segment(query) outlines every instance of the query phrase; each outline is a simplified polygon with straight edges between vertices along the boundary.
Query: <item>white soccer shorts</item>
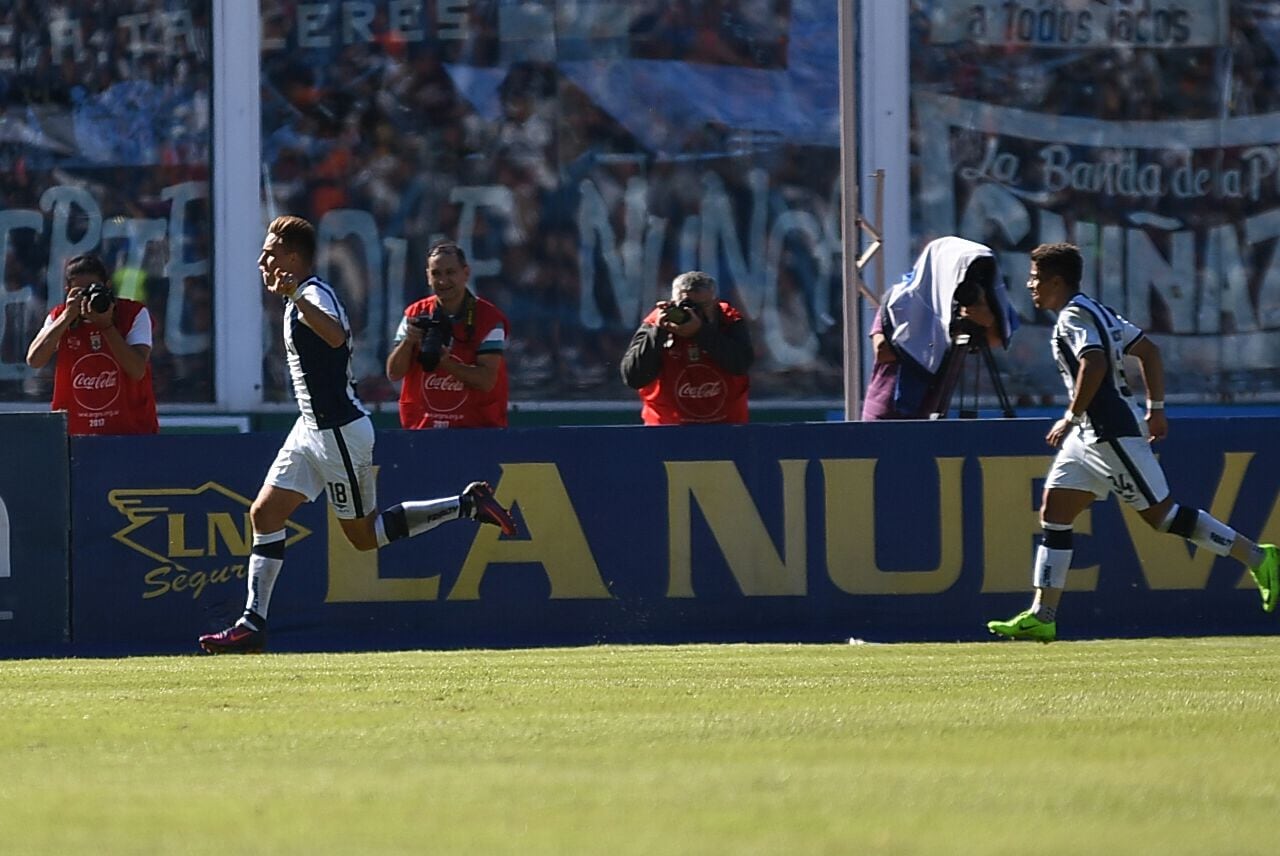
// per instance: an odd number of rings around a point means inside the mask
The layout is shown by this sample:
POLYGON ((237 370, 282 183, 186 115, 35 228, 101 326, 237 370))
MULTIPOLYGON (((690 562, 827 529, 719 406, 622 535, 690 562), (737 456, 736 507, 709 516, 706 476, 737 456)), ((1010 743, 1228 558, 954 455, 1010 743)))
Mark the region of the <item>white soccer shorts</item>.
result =
POLYGON ((1064 442, 1049 471, 1045 485, 1046 489, 1061 488, 1092 492, 1101 500, 1112 492, 1136 510, 1142 511, 1164 500, 1169 494, 1166 478, 1146 439, 1142 437, 1128 437, 1087 443, 1079 438, 1079 432, 1073 431, 1064 442))
POLYGON ((371 420, 366 416, 338 428, 318 429, 308 427, 302 418, 298 418, 271 466, 264 481, 269 485, 297 492, 312 500, 325 491, 337 517, 341 519, 357 519, 367 515, 377 507, 372 458, 375 434, 371 420))

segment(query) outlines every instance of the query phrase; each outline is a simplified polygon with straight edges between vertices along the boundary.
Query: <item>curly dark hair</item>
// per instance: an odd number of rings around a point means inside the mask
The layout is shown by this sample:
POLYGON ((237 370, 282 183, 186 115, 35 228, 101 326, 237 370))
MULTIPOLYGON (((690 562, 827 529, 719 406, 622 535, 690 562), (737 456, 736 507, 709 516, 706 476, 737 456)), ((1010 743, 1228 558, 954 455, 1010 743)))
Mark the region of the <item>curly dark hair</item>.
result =
POLYGON ((1030 260, 1036 264, 1038 273, 1042 277, 1060 275, 1073 290, 1079 290, 1083 269, 1083 260, 1079 248, 1073 244, 1061 242, 1042 244, 1031 251, 1030 260))

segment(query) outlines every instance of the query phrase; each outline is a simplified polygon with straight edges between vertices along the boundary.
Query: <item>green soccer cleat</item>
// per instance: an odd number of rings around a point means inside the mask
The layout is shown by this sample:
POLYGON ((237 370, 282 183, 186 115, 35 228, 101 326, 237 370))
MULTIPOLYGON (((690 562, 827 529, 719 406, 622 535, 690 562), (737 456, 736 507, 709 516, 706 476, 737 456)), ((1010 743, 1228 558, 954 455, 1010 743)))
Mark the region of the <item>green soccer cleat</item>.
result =
POLYGON ((1250 572, 1259 590, 1262 600, 1262 605, 1265 612, 1273 612, 1280 597, 1280 552, 1276 545, 1266 544, 1261 544, 1264 554, 1264 560, 1256 567, 1251 567, 1250 572))
POLYGON ((988 621, 987 626, 988 630, 993 634, 1017 640, 1033 640, 1045 643, 1053 642, 1056 638, 1056 622, 1044 622, 1037 618, 1031 611, 1027 610, 1005 621, 988 621))

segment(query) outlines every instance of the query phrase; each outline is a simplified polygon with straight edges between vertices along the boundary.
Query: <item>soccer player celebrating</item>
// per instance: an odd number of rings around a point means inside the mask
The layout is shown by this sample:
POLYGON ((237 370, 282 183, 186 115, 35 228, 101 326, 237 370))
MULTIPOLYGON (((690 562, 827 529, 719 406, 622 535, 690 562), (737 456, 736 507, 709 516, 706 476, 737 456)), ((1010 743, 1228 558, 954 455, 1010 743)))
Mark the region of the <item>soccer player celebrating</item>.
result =
POLYGON ((351 335, 348 317, 332 286, 313 274, 316 239, 313 225, 300 217, 282 216, 270 223, 258 264, 266 291, 283 299, 285 351, 300 415, 271 466, 249 513, 254 538, 248 570, 248 594, 244 615, 228 629, 199 637, 200 646, 208 653, 240 653, 261 651, 265 647, 268 605, 283 562, 287 520, 301 504, 325 491, 347 539, 359 550, 374 550, 398 539, 418 535, 446 521, 466 518, 498 526, 510 536, 517 528, 486 482, 471 482, 459 496, 398 504, 381 513, 377 512, 372 461, 375 432, 367 411, 357 396, 351 366, 351 335))
POLYGON ((1032 251, 1028 287, 1035 307, 1058 313, 1051 341, 1052 352, 1068 390, 1069 408, 1047 433, 1047 443, 1059 449, 1046 480, 1040 514, 1044 535, 1036 555, 1033 576, 1035 595, 1031 607, 1006 621, 989 621, 988 631, 1003 637, 1051 642, 1056 638, 1056 613, 1071 562, 1073 520, 1093 502, 1114 492, 1156 530, 1178 535, 1219 556, 1230 555, 1248 567, 1260 591, 1264 611, 1272 612, 1280 595, 1280 556, 1275 545, 1257 544, 1201 510, 1173 502, 1162 470, 1148 444, 1167 436, 1168 424, 1164 409, 1164 379, 1159 349, 1142 331, 1108 307, 1079 292, 1083 263, 1079 248, 1068 243, 1042 244, 1032 251), (1138 358, 1148 397, 1145 413, 1135 402, 1121 366, 1125 354, 1138 358))

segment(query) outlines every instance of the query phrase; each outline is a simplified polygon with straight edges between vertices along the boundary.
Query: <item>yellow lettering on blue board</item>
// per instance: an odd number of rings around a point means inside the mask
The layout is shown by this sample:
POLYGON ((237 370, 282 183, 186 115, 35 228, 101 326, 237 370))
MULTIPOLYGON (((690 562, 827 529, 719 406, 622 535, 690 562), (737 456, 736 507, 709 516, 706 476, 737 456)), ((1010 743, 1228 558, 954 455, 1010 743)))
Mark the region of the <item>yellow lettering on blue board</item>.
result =
POLYGON ((186 516, 182 513, 170 513, 166 515, 168 527, 168 538, 167 555, 172 558, 197 557, 205 555, 203 549, 187 547, 185 528, 186 516))
MULTIPOLYGON (((379 576, 378 551, 360 551, 350 544, 342 530, 331 504, 327 503, 328 584, 326 595, 326 603, 408 602, 415 601, 429 601, 437 599, 440 585, 440 570, 412 578, 383 578, 379 576)), ((427 559, 434 554, 429 550, 424 550, 417 554, 427 559)), ((380 467, 374 466, 372 477, 376 479, 380 467)))
MULTIPOLYGON (((1052 462, 1052 456, 979 457, 983 486, 983 509, 984 567, 982 591, 986 593, 1007 592, 1026 592, 1031 590, 1036 543, 1041 531, 1035 481, 1045 477, 1052 462)), ((1099 565, 1070 569, 1067 580, 1067 590, 1088 591, 1096 589, 1099 565)), ((1077 535, 1089 535, 1092 531, 1091 511, 1087 510, 1076 518, 1073 529, 1077 535)))
MULTIPOLYGON (((550 597, 554 599, 610 599, 612 595, 603 581, 579 518, 555 463, 503 464, 501 480, 496 489, 497 498, 504 504, 518 503, 522 521, 527 531, 527 538, 502 539, 497 526, 480 526, 453 589, 448 594, 448 600, 478 600, 483 576, 490 566, 497 563, 540 564, 550 584, 550 597)), ((600 509, 601 513, 609 515, 609 523, 616 523, 614 510, 600 509)), ((603 526, 604 531, 618 532, 617 525, 603 526)))
MULTIPOLYGON (((1154 590, 1203 589, 1207 586, 1212 566, 1217 556, 1208 550, 1192 548, 1182 538, 1152 529, 1134 510, 1122 503, 1125 524, 1138 556, 1140 566, 1149 587, 1154 590)), ((1225 453, 1223 469, 1208 512, 1221 521, 1230 521, 1253 452, 1225 453)), ((1245 570, 1239 585, 1255 586, 1250 575, 1245 570)))
MULTIPOLYGON (((938 458, 936 462, 939 479, 939 554, 937 566, 931 569, 903 571, 887 571, 878 567, 876 544, 875 459, 826 459, 822 461, 825 483, 827 573, 838 588, 850 594, 933 594, 946 591, 958 580, 963 564, 963 542, 961 474, 964 458, 938 458)), ((933 520, 922 520, 908 509, 896 505, 889 513, 902 518, 895 530, 904 538, 910 538, 923 527, 934 525, 933 520)))
POLYGON ((807 593, 807 565, 804 486, 807 460, 781 460, 784 551, 780 556, 734 461, 666 461, 668 485, 669 567, 668 598, 694 598, 692 579, 692 501, 696 501, 741 592, 748 596, 798 596, 807 593))
POLYGON ((247 555, 251 552, 252 538, 252 527, 249 512, 241 512, 239 524, 229 512, 212 512, 207 515, 208 521, 207 531, 209 549, 208 555, 213 556, 218 555, 217 545, 220 539, 228 548, 230 555, 239 556, 247 555))
POLYGON ((167 556, 174 559, 194 557, 215 556, 219 554, 218 545, 220 540, 226 547, 231 555, 246 555, 251 551, 252 532, 247 511, 242 514, 240 524, 227 512, 211 512, 206 514, 206 542, 203 548, 187 544, 187 514, 174 512, 166 514, 168 540, 167 547, 167 556))

